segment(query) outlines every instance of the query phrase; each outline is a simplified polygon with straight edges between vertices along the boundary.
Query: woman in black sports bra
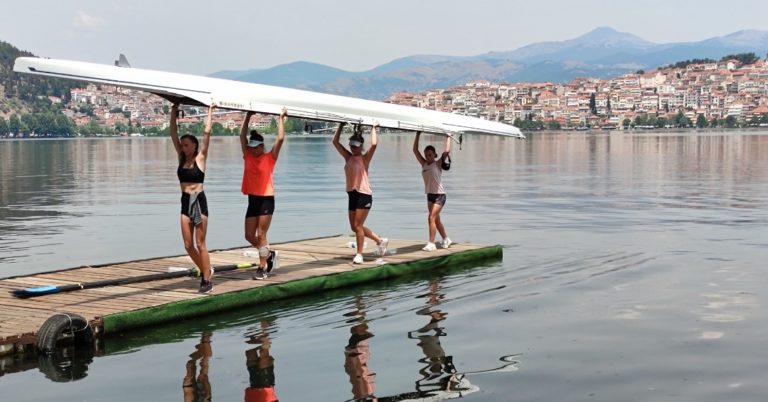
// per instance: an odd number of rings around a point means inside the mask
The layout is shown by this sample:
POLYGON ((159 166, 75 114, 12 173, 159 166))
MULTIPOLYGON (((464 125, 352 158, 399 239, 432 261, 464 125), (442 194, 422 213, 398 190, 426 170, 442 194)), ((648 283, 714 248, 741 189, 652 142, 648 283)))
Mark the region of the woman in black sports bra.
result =
POLYGON ((204 129, 202 143, 193 135, 184 135, 179 138, 178 133, 177 119, 180 106, 176 103, 172 105, 170 125, 170 132, 173 143, 179 157, 179 164, 176 172, 180 182, 181 196, 181 230, 185 248, 189 256, 200 270, 202 276, 199 292, 208 294, 212 289, 211 276, 212 272, 209 255, 205 241, 208 221, 208 210, 207 201, 203 188, 208 147, 211 133, 213 105, 210 106, 204 129))

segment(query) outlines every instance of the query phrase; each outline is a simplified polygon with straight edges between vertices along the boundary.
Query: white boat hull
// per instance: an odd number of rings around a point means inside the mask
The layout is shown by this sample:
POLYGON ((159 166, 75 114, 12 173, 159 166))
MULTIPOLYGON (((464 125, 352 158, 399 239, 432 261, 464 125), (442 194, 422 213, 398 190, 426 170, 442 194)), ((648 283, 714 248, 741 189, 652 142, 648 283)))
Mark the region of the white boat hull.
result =
POLYGON ((209 77, 73 61, 27 57, 16 58, 14 66, 16 72, 120 86, 150 92, 170 100, 190 104, 209 105, 213 103, 222 108, 278 115, 283 107, 287 108, 289 116, 322 121, 346 122, 372 125, 375 119, 383 127, 443 134, 458 133, 480 133, 524 138, 520 130, 512 125, 466 116, 413 107, 335 95, 209 77))

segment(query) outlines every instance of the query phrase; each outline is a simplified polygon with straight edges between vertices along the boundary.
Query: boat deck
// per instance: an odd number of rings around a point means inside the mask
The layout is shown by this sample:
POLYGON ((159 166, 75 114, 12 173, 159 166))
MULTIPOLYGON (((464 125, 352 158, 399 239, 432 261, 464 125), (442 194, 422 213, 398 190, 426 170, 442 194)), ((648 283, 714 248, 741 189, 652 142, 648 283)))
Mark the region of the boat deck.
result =
MULTIPOLYGON (((364 264, 354 265, 350 262, 355 251, 348 245, 354 238, 347 236, 335 236, 274 244, 272 248, 279 251, 280 268, 265 280, 252 280, 254 269, 244 269, 215 273, 213 293, 198 294, 199 278, 185 277, 51 294, 24 299, 15 298, 9 291, 49 285, 65 285, 167 272, 169 267, 192 267, 189 257, 185 255, 96 266, 88 266, 0 280, 0 354, 23 350, 36 343, 38 329, 51 316, 64 312, 79 314, 90 322, 95 333, 100 336, 128 329, 247 305, 375 280, 487 258, 501 259, 501 246, 454 243, 450 248, 429 252, 422 251, 423 241, 390 239, 389 251, 383 259, 374 255, 375 245, 368 239, 364 264)), ((257 258, 244 256, 244 252, 253 248, 235 248, 210 252, 212 266, 259 262, 257 258)))

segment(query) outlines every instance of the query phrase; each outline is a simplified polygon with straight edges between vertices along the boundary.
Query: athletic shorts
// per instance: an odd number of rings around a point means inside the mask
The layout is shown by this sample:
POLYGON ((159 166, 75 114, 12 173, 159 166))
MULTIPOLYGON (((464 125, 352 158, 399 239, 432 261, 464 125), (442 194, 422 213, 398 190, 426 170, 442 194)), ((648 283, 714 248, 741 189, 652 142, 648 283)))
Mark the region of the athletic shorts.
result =
POLYGON ((359 209, 371 209, 372 203, 372 195, 368 194, 361 193, 355 190, 347 192, 349 198, 348 209, 351 211, 359 209))
POLYGON ((274 387, 275 383, 274 366, 270 366, 263 368, 259 368, 257 364, 253 365, 248 365, 247 367, 249 374, 250 387, 263 388, 274 387))
POLYGON ((248 208, 246 214, 246 218, 268 215, 273 215, 275 207, 275 200, 274 196, 257 196, 248 194, 248 208))
MULTIPOLYGON (((200 192, 197 196, 197 200, 200 207, 201 214, 205 216, 209 215, 208 207, 207 203, 207 199, 204 192, 200 192)), ((185 216, 189 217, 189 210, 190 194, 182 192, 181 199, 181 214, 185 216)))
POLYGON ((430 203, 438 204, 439 205, 444 206, 446 202, 446 194, 440 194, 431 193, 427 194, 427 201, 430 203))

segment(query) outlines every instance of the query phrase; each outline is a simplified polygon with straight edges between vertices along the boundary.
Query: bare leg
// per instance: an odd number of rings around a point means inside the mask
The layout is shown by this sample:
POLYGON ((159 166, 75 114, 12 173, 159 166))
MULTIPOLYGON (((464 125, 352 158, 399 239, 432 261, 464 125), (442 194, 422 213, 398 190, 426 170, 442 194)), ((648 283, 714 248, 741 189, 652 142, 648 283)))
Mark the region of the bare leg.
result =
MULTIPOLYGON (((267 232, 271 224, 272 215, 262 215, 257 217, 258 233, 257 244, 257 248, 266 247, 269 243, 267 237, 267 232)), ((259 256, 260 263, 260 267, 266 267, 266 262, 267 256, 259 256)))
POLYGON ((195 230, 189 217, 182 215, 180 219, 182 236, 185 249, 195 265, 202 271, 204 269, 202 260, 198 251, 195 247, 195 241, 194 236, 195 230))
POLYGON ((246 217, 245 220, 245 238, 253 247, 258 248, 258 231, 257 233, 258 225, 258 217, 246 217))
POLYGON ((364 244, 364 238, 367 237, 373 239, 378 245, 381 241, 381 238, 368 228, 363 225, 370 211, 367 209, 357 209, 353 211, 349 211, 349 217, 351 230, 355 233, 357 246, 357 253, 362 255, 364 244))
POLYGON ((200 257, 202 276, 204 280, 210 280, 211 272, 211 268, 210 257, 207 248, 206 241, 208 217, 203 214, 201 223, 195 227, 197 251, 198 251, 200 257))
POLYGON ((434 203, 428 202, 428 217, 429 239, 430 244, 435 242, 436 231, 439 231, 442 237, 445 238, 445 230, 440 220, 440 213, 442 209, 442 205, 434 203))

